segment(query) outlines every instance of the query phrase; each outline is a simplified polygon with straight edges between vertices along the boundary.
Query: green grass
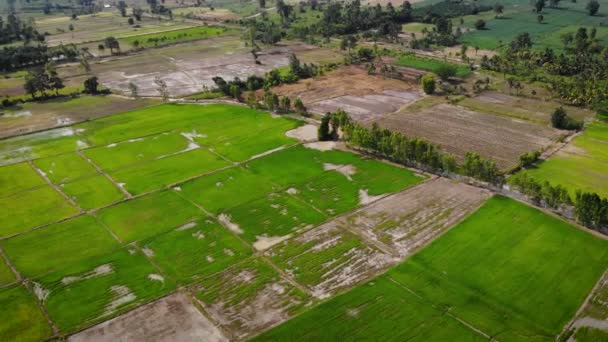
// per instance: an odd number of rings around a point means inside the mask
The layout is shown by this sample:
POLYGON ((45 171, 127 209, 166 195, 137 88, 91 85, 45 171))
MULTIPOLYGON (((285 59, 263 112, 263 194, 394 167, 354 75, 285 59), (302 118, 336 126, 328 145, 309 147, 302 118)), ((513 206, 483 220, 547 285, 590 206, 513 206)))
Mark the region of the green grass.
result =
POLYGON ((538 210, 504 197, 496 196, 486 202, 478 211, 407 261, 388 273, 390 277, 440 308, 447 309, 452 313, 499 340, 549 340, 559 333, 566 322, 572 317, 608 264, 608 242, 597 238, 559 219, 547 215, 538 210))
POLYGON ((76 153, 69 153, 58 156, 35 160, 34 163, 38 169, 40 169, 54 184, 64 183, 79 178, 93 175, 97 173, 94 167, 76 153))
POLYGON ((211 218, 205 218, 177 228, 140 243, 150 254, 155 263, 169 275, 182 284, 188 284, 199 278, 205 277, 221 271, 250 255, 252 251, 229 231, 211 218))
POLYGON ((608 197, 608 179, 605 174, 608 167, 608 128, 608 123, 597 121, 588 125, 583 133, 570 142, 573 148, 567 147, 557 154, 545 161, 541 163, 535 168, 528 170, 529 174, 540 181, 547 181, 554 185, 560 184, 567 188, 573 197, 576 190, 598 193, 601 197, 608 197))
POLYGON ((320 213, 301 201, 285 193, 273 193, 264 197, 233 208, 226 212, 230 217, 232 222, 237 224, 243 232, 242 235, 245 240, 254 242, 261 237, 278 237, 287 235, 301 229, 308 227, 312 227, 324 221, 327 217, 320 213))
POLYGON ((74 128, 66 127, 17 137, 0 141, 0 165, 4 165, 26 160, 57 155, 62 153, 71 152, 88 145, 76 135, 74 128))
POLYGON ((84 153, 98 166, 107 171, 115 170, 119 168, 146 161, 152 160, 156 158, 178 152, 188 147, 188 139, 175 132, 173 133, 166 133, 125 141, 120 143, 97 147, 85 150, 84 153))
POLYGON ((96 176, 90 177, 61 185, 62 191, 71 198, 83 209, 88 210, 94 209, 106 206, 124 199, 124 195, 112 182, 102 175, 98 175, 96 176))
POLYGON ((49 272, 55 272, 81 263, 89 258, 106 254, 120 246, 107 230, 103 227, 92 217, 88 215, 84 215, 6 240, 0 241, 0 244, 15 267, 22 275, 29 278, 40 276, 49 272))
POLYGON ((147 302, 175 289, 175 284, 169 279, 162 277, 144 256, 133 249, 129 250, 122 249, 110 254, 92 258, 85 262, 57 271, 35 280, 35 284, 45 291, 49 291, 44 304, 47 311, 52 320, 63 333, 68 333, 94 324, 99 321, 108 319, 137 305, 147 302), (100 272, 100 266, 104 269, 109 272, 100 272))
POLYGON ((198 204, 210 212, 217 214, 221 213, 229 209, 257 198, 278 189, 278 188, 264 178, 238 167, 229 169, 193 180, 181 185, 181 192, 185 197, 198 204))
POLYGON ((125 183, 124 187, 132 194, 141 194, 153 190, 160 189, 180 181, 228 166, 228 162, 204 148, 200 148, 192 151, 181 153, 155 160, 111 173, 114 180, 120 183, 125 183))
POLYGON ((403 54, 396 60, 395 64, 401 66, 410 67, 427 71, 431 72, 435 72, 441 67, 447 65, 453 65, 456 69, 456 76, 461 77, 465 77, 469 75, 472 71, 466 66, 442 61, 435 59, 420 57, 413 54, 403 54))
POLYGON ((42 313, 36 303, 34 299, 22 285, 14 287, 0 290, 0 320, 0 340, 5 341, 36 341, 45 340, 53 335, 51 329, 42 313))
POLYGON ((127 243, 148 238, 178 227, 184 224, 198 219, 204 216, 202 212, 180 197, 172 191, 163 191, 135 199, 110 207, 100 210, 98 214, 100 221, 108 226, 122 241, 127 243))
POLYGON ((225 27, 215 26, 197 26, 199 27, 188 28, 171 31, 147 34, 145 35, 136 36, 120 39, 123 41, 132 46, 136 40, 139 44, 139 47, 152 47, 185 42, 215 37, 226 34, 235 33, 236 31, 225 27))
POLYGON ((16 279, 15 275, 14 274, 6 263, 4 259, 0 257, 0 287, 2 287, 15 281, 16 279))
POLYGON ((49 186, 46 186, 38 189, 25 191, 6 197, 0 198, 0 223, 0 238, 31 229, 41 225, 50 223, 77 214, 78 210, 71 205, 59 194, 49 186))
POLYGON ((482 341, 487 340, 445 314, 445 312, 438 310, 385 277, 381 277, 332 299, 279 326, 256 337, 252 341, 333 341, 342 340, 345 336, 354 341, 482 341))
POLYGON ((0 197, 8 196, 16 193, 36 187, 44 186, 47 183, 26 163, 19 163, 7 166, 0 167, 0 197))
MULTIPOLYGON (((587 27, 589 31, 592 27, 596 27, 598 31, 597 38, 605 42, 608 35, 608 30, 600 25, 604 20, 603 16, 599 15, 591 17, 584 8, 587 2, 562 2, 559 9, 545 8, 542 13, 544 20, 542 24, 537 21, 538 14, 531 12, 532 6, 508 0, 505 4, 505 13, 499 18, 495 20, 493 11, 465 17, 465 27, 473 28, 476 21, 483 18, 486 22, 486 29, 474 31, 464 34, 461 40, 471 46, 476 46, 483 49, 497 49, 501 44, 509 44, 519 33, 527 32, 531 35, 535 48, 542 49, 549 47, 555 49, 562 49, 563 45, 560 39, 561 34, 568 32, 576 33, 578 27, 587 27)), ((608 3, 603 2, 600 12, 608 3)), ((459 26, 460 22, 454 21, 455 26, 459 26)), ((488 1, 489 6, 495 4, 488 1)))
POLYGON ((608 332, 602 330, 589 327, 582 327, 577 329, 574 335, 575 340, 579 342, 608 342, 608 332))

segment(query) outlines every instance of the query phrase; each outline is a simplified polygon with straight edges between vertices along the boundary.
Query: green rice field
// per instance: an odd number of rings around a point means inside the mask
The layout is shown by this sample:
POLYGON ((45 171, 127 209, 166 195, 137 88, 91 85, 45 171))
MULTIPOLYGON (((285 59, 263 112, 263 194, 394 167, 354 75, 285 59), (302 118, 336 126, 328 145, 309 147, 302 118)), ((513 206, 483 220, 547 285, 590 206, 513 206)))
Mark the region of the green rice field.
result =
POLYGON ((553 340, 580 305, 608 264, 607 241, 599 239, 564 222, 513 200, 498 196, 489 200, 474 214, 405 262, 384 275, 315 307, 292 320, 257 337, 256 340, 334 340, 346 334, 360 340, 486 340, 490 337, 507 341, 536 340, 553 340))
POLYGON ((608 142, 608 123, 596 121, 586 126, 585 130, 558 153, 537 165, 537 167, 527 171, 532 176, 541 181, 548 181, 554 185, 560 184, 568 189, 573 197, 577 189, 584 191, 597 193, 602 197, 608 197, 608 180, 605 175, 608 168, 608 151, 605 147, 608 142))
POLYGON ((236 31, 224 27, 208 26, 198 26, 170 31, 137 35, 121 39, 123 41, 131 46, 146 47, 153 47, 198 40, 236 32, 236 31))
MULTIPOLYGON (((362 204, 361 191, 370 196, 387 195, 417 184, 426 178, 411 171, 343 151, 322 151, 302 146, 284 133, 303 124, 293 119, 272 116, 268 113, 239 106, 223 105, 180 105, 170 104, 140 109, 62 128, 0 141, 0 204, 5 210, 0 211, 0 249, 6 258, 0 258, 0 302, 23 313, 0 321, 0 335, 19 340, 38 340, 53 336, 65 336, 172 292, 179 286, 224 286, 217 275, 230 270, 247 269, 260 275, 259 288, 243 289, 244 293, 263 295, 277 286, 290 289, 282 300, 295 302, 284 307, 289 316, 300 312, 308 300, 306 294, 291 285, 262 260, 252 257, 262 240, 287 237, 312 228, 344 212, 355 209, 362 204), (53 335, 45 319, 35 322, 41 314, 42 306, 60 335, 53 335)), ((222 299, 233 294, 217 293, 222 299)), ((246 299, 233 305, 247 305, 246 299)), ((212 298, 200 293, 204 301, 212 298)))

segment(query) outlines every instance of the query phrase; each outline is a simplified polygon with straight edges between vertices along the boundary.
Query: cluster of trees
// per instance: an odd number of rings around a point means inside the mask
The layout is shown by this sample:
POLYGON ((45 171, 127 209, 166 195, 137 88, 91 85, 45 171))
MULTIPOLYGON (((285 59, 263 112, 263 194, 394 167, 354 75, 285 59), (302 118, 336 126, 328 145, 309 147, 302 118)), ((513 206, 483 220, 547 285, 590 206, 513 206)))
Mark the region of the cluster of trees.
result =
POLYGON ((307 110, 302 101, 298 97, 294 102, 287 96, 281 96, 269 90, 265 90, 261 99, 257 96, 256 92, 249 92, 246 101, 249 107, 256 109, 266 109, 273 112, 286 113, 293 111, 301 115, 307 115, 307 110))
POLYGON ((8 44, 17 41, 22 41, 26 42, 34 41, 43 42, 45 38, 44 34, 39 33, 34 27, 29 24, 22 22, 16 14, 10 13, 6 18, 6 23, 1 15, 0 17, 0 44, 8 44))
POLYGON ((39 93, 43 97, 47 97, 47 91, 54 91, 57 97, 59 90, 63 89, 65 86, 62 79, 58 75, 52 63, 48 63, 46 67, 37 69, 28 73, 25 78, 24 89, 26 93, 31 95, 34 100, 36 99, 36 94, 39 93))
POLYGON ((238 100, 242 100, 241 94, 245 91, 255 91, 263 88, 266 90, 284 83, 294 83, 301 79, 313 77, 322 73, 322 69, 313 63, 307 64, 302 64, 296 56, 292 54, 289 59, 289 67, 286 73, 281 73, 280 69, 274 69, 266 73, 264 78, 255 75, 251 75, 244 81, 237 77, 230 81, 226 81, 221 77, 217 76, 212 79, 218 89, 227 96, 230 96, 238 100))
POLYGON ((481 62, 481 67, 507 74, 514 74, 527 77, 531 76, 536 80, 547 82, 555 94, 567 103, 575 105, 587 105, 593 107, 600 105, 608 100, 608 47, 604 46, 597 36, 597 31, 594 27, 590 30, 582 26, 574 33, 570 32, 561 36, 564 49, 558 53, 550 48, 536 51, 532 49, 532 39, 528 33, 521 33, 508 45, 504 53, 488 58, 484 56, 481 62))
POLYGON ((43 65, 52 60, 76 60, 79 55, 79 49, 74 45, 66 45, 50 48, 43 44, 37 45, 15 46, 5 46, 0 51, 0 71, 5 72, 38 65, 43 65))
POLYGON ((493 162, 482 158, 479 154, 471 152, 467 153, 462 164, 458 163, 454 155, 442 151, 439 146, 424 139, 408 137, 400 132, 394 132, 385 128, 380 128, 375 122, 370 129, 355 122, 352 122, 344 112, 339 111, 335 113, 329 113, 324 117, 325 125, 323 132, 319 131, 319 138, 330 139, 335 139, 339 128, 342 132, 342 138, 350 144, 363 149, 371 153, 400 164, 412 166, 436 173, 455 173, 470 177, 499 186, 504 183, 504 176, 493 162), (329 123, 332 129, 327 129, 329 123))
POLYGON ((510 185, 528 197, 529 199, 537 204, 546 206, 553 209, 559 209, 563 206, 574 206, 576 219, 585 226, 596 229, 608 226, 608 200, 595 193, 577 191, 573 200, 568 192, 563 186, 559 185, 553 186, 548 181, 540 182, 535 179, 525 172, 520 172, 511 177, 509 180, 510 185))

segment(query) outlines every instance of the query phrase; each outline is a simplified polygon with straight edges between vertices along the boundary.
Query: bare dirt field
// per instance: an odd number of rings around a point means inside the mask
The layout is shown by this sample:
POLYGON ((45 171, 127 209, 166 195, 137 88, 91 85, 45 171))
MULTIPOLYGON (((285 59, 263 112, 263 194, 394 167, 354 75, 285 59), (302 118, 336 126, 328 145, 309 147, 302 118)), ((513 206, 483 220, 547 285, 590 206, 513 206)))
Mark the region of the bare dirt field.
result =
MULTIPOLYGON (((128 86, 130 82, 138 86, 139 96, 159 96, 158 87, 154 81, 157 76, 165 81, 172 96, 183 96, 202 91, 215 86, 212 77, 220 76, 228 80, 238 77, 244 79, 253 74, 262 76, 268 71, 274 68, 287 65, 289 56, 293 53, 305 56, 312 50, 318 50, 318 48, 302 44, 279 46, 263 51, 259 54, 259 60, 262 64, 255 64, 251 55, 235 37, 209 39, 204 43, 179 45, 184 49, 173 48, 160 51, 150 54, 137 54, 93 65, 93 68, 102 83, 113 90, 125 93, 129 93, 128 86)), ((304 62, 307 58, 301 58, 304 62)))
POLYGON ((549 124, 551 115, 556 108, 563 106, 569 116, 581 121, 593 118, 595 114, 593 111, 583 108, 563 105, 553 100, 547 99, 545 100, 507 94, 498 92, 486 91, 472 98, 465 98, 460 104, 473 110, 479 110, 497 115, 527 120, 543 124, 549 124))
POLYGON ((123 315, 78 333, 70 337, 69 341, 75 342, 84 341, 186 341, 202 340, 211 342, 228 340, 188 299, 184 294, 176 293, 174 294, 133 310, 123 315))
POLYGON ((535 150, 544 150, 566 133, 540 124, 528 121, 473 111, 463 107, 441 103, 413 112, 405 111, 386 116, 376 121, 380 126, 399 131, 410 137, 423 138, 440 145, 442 149, 455 155, 462 160, 467 152, 476 152, 485 158, 494 160, 500 169, 507 169, 516 165, 521 154, 535 150))
POLYGON ((395 254, 402 258, 412 254, 416 250, 425 245, 468 215, 478 207, 491 195, 488 191, 460 183, 444 178, 435 178, 405 191, 387 197, 346 217, 339 219, 340 223, 376 242, 384 245, 395 254))
POLYGON ((303 80, 293 84, 280 86, 273 89, 277 94, 300 98, 311 112, 321 114, 339 109, 347 111, 354 119, 364 122, 398 110, 402 107, 417 100, 422 94, 415 85, 400 81, 386 78, 376 75, 370 75, 360 67, 354 66, 346 66, 338 69, 326 75, 310 80, 303 80))

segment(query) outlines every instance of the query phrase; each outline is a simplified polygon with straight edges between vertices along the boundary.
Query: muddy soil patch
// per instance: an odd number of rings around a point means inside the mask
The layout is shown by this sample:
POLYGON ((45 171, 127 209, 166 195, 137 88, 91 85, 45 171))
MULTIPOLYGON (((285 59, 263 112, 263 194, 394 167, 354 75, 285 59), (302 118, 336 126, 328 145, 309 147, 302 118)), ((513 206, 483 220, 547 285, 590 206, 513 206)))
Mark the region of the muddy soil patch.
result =
POLYGON ((410 103, 422 96, 416 85, 375 75, 370 75, 364 70, 356 66, 346 66, 338 69, 327 75, 307 80, 302 80, 294 84, 278 86, 273 89, 277 94, 294 98, 298 97, 305 103, 310 111, 322 114, 329 111, 334 111, 340 108, 348 112, 357 120, 364 121, 388 113, 393 112, 410 103))
POLYGON ((200 313, 184 294, 176 293, 134 310, 69 337, 69 342, 88 341, 169 341, 202 340, 207 341, 227 341, 219 329, 212 324, 205 316, 200 313))
POLYGON ((288 274, 298 282, 307 286, 315 297, 321 299, 329 297, 338 290, 351 287, 369 278, 396 262, 394 257, 372 246, 367 244, 356 235, 345 229, 343 222, 338 219, 329 222, 317 228, 308 231, 299 236, 279 244, 267 252, 268 256, 288 274))
POLYGON ((372 240, 385 245, 394 253, 403 258, 425 245, 468 215, 484 201, 491 194, 487 191, 459 183, 443 178, 437 178, 402 192, 384 198, 346 217, 339 219, 342 224, 372 240))

